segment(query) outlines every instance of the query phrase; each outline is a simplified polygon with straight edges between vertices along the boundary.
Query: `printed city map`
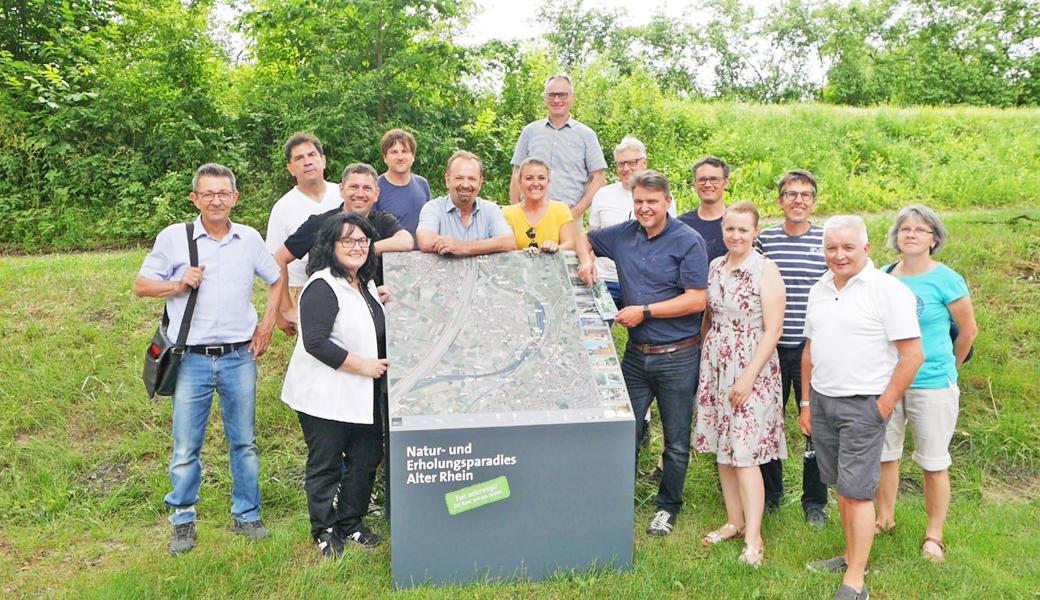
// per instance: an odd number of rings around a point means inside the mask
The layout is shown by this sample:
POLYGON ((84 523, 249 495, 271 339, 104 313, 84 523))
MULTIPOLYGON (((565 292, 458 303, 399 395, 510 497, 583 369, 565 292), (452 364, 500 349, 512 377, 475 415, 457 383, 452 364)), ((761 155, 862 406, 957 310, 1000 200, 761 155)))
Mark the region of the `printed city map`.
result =
POLYGON ((432 254, 413 252, 384 255, 384 280, 393 298, 386 306, 388 344, 390 419, 391 430, 574 422, 632 417, 609 326, 600 314, 614 308, 608 297, 598 296, 577 277, 577 260, 573 253, 531 255, 520 251, 468 258, 445 258, 432 254))

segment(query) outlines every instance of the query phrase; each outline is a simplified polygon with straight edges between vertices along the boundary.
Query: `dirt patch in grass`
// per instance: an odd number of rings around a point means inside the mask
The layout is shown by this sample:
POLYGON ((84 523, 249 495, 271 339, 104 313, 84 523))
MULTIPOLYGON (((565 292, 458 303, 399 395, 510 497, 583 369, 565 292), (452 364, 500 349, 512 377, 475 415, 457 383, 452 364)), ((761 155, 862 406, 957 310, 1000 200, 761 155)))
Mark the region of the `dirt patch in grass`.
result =
POLYGON ((130 471, 129 464, 125 462, 119 462, 105 465, 104 465, 86 475, 84 479, 84 485, 91 494, 97 496, 105 496, 112 492, 117 488, 125 483, 129 479, 130 471))
POLYGON ((997 476, 987 476, 984 480, 982 496, 985 500, 998 503, 1027 503, 1040 499, 1040 476, 1034 473, 1027 473, 1014 471, 997 476))
POLYGON ((112 310, 100 310, 94 312, 88 316, 88 320, 94 323, 105 325, 115 325, 116 313, 112 310))

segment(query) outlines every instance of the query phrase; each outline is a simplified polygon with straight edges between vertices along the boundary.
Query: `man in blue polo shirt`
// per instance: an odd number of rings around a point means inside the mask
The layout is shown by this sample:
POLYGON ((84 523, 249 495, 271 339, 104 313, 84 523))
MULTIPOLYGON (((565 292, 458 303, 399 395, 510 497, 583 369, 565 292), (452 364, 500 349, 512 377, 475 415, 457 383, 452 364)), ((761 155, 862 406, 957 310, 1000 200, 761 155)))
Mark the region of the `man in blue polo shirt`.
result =
POLYGON ((163 500, 175 511, 169 518, 173 531, 169 547, 171 554, 190 551, 196 542, 195 511, 202 474, 200 455, 214 392, 219 393, 225 437, 229 446, 232 493, 232 531, 256 540, 269 534, 260 519, 259 459, 255 435, 256 359, 266 352, 275 323, 278 293, 279 270, 256 229, 229 221, 229 216, 239 196, 231 169, 211 162, 198 168, 193 180, 193 191, 188 195, 201 214, 194 222, 194 236, 198 249, 198 267, 191 267, 184 224, 170 225, 157 236, 153 249, 146 257, 132 288, 136 296, 166 298, 170 332, 179 331, 191 288, 199 290, 173 399, 173 455, 168 469, 172 490, 163 500), (257 275, 268 285, 267 311, 257 327, 257 313, 252 303, 253 281, 257 275))
POLYGON ((628 305, 618 313, 615 321, 629 329, 629 339, 621 365, 636 421, 636 442, 641 437, 644 414, 656 396, 664 434, 663 471, 655 503, 658 509, 647 530, 650 535, 668 535, 672 531, 683 502, 683 489, 688 465, 693 407, 699 372, 701 315, 707 300, 707 260, 704 241, 697 232, 667 214, 672 201, 668 179, 655 171, 643 171, 632 177, 634 220, 589 232, 588 237, 581 235, 576 248, 580 263, 579 275, 586 284, 592 285, 596 280, 595 256, 604 256, 615 261, 623 296, 628 305))

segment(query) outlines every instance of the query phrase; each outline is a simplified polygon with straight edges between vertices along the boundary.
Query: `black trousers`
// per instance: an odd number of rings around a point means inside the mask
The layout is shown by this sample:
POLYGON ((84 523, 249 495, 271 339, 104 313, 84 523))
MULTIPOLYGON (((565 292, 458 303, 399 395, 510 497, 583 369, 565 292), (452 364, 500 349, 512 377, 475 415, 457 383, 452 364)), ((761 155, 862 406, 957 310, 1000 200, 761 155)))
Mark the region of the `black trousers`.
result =
POLYGON ((382 421, 376 406, 374 424, 347 423, 314 417, 301 412, 297 413, 308 450, 305 486, 313 537, 332 527, 344 536, 357 530, 367 512, 375 474, 383 455, 382 421))
MULTIPOLYGON (((806 435, 803 463, 802 497, 801 502, 803 510, 817 509, 824 510, 827 505, 827 487, 821 481, 811 438, 806 435)), ((804 343, 796 347, 777 347, 782 379, 783 411, 786 415, 787 402, 793 387, 793 392, 797 414, 802 397, 801 382, 801 358, 804 343)), ((764 485, 766 506, 778 506, 784 493, 782 461, 774 460, 760 466, 764 485)))

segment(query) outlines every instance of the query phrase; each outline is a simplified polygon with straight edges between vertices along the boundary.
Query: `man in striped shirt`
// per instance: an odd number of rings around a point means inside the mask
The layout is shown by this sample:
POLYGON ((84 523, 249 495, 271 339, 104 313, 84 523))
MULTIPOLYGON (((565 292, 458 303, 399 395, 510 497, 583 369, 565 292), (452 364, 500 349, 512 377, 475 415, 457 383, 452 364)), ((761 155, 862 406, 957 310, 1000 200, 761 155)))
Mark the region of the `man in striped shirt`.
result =
MULTIPOLYGON (((811 223, 810 218, 816 201, 817 185, 814 177, 809 171, 793 170, 783 175, 778 184, 778 202, 784 214, 784 223, 764 229, 759 235, 757 243, 762 253, 776 263, 779 268, 787 290, 787 300, 782 334, 777 349, 781 366, 783 403, 785 409, 791 388, 800 407, 808 404, 808 398, 802 398, 800 363, 805 341, 803 333, 808 295, 811 287, 827 269, 822 247, 823 235, 822 228, 811 223)), ((815 528, 821 528, 826 524, 827 488, 821 481, 811 438, 806 437, 804 460, 802 506, 806 521, 815 528)), ((782 462, 777 460, 761 465, 767 508, 779 508, 783 492, 782 462)))

